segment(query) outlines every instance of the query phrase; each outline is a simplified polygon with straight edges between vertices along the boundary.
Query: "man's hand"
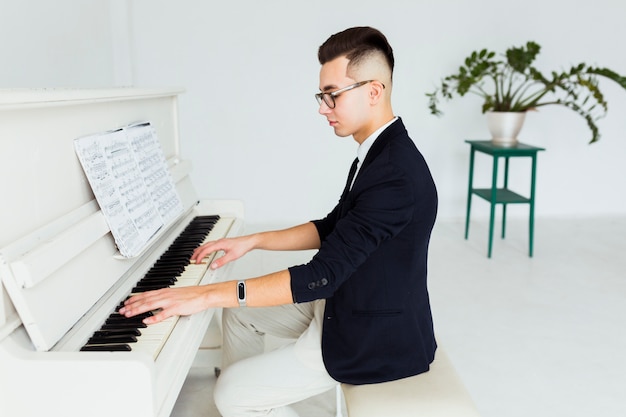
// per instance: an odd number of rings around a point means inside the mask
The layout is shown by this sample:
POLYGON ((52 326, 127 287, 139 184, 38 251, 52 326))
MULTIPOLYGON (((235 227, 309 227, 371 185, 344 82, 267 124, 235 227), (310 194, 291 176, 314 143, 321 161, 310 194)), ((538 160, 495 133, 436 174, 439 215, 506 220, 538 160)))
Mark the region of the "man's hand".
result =
POLYGON ((210 266, 213 270, 225 265, 229 262, 233 261, 241 257, 253 249, 260 249, 276 251, 293 250, 300 250, 319 249, 321 244, 318 232, 314 224, 310 222, 304 224, 290 228, 282 230, 259 233, 232 238, 226 238, 206 243, 195 250, 191 258, 192 262, 201 263, 205 257, 215 252, 223 251, 224 255, 214 260, 210 266))
POLYGON ((194 286, 179 288, 167 288, 138 294, 125 301, 124 306, 118 312, 126 317, 130 317, 150 311, 156 312, 155 314, 143 320, 145 324, 154 324, 175 315, 185 316, 193 314, 211 307, 211 302, 210 298, 211 290, 210 286, 194 286))
POLYGON ((214 252, 223 251, 224 255, 214 260, 210 266, 211 269, 216 269, 225 265, 229 262, 236 260, 254 248, 253 238, 250 236, 243 236, 241 237, 220 239, 216 241, 209 242, 197 248, 191 256, 191 261, 197 263, 203 262, 203 259, 214 252))

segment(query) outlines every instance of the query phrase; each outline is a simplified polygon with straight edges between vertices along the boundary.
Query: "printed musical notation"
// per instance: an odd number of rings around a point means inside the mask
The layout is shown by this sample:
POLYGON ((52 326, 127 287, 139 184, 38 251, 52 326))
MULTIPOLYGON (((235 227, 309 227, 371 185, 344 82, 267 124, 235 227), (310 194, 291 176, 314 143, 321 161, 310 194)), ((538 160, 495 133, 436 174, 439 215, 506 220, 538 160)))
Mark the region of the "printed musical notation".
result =
POLYGON ((100 207, 108 223, 120 253, 126 257, 136 256, 143 250, 151 238, 163 227, 168 225, 183 211, 183 207, 168 169, 166 161, 153 126, 148 122, 129 125, 123 128, 79 138, 74 141, 76 152, 100 207))

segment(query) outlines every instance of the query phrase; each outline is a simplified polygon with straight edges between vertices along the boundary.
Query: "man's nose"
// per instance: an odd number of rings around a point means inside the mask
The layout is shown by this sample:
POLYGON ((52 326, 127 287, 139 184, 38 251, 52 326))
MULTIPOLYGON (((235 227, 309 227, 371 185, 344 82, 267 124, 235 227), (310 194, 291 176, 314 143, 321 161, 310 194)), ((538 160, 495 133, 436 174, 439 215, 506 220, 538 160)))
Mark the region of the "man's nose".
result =
POLYGON ((319 114, 324 115, 325 115, 331 112, 332 110, 326 103, 323 99, 319 105, 319 109, 318 110, 319 114))

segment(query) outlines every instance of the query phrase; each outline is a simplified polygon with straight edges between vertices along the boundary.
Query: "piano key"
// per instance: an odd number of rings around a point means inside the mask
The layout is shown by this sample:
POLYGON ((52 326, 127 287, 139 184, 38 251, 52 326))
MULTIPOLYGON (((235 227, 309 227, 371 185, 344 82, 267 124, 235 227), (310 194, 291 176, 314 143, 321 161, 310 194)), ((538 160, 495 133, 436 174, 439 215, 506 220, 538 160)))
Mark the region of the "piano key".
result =
POLYGON ((120 329, 101 330, 95 331, 92 337, 110 336, 117 335, 124 335, 141 336, 141 331, 136 328, 118 328, 120 329))
POLYGON ((131 351, 130 345, 126 344, 118 344, 116 345, 87 345, 82 347, 79 351, 131 351))
POLYGON ((152 312, 147 312, 150 314, 143 314, 132 317, 128 317, 121 315, 115 311, 105 320, 105 324, 130 324, 141 323, 146 318, 152 316, 152 312))
POLYGON ((158 269, 151 271, 145 275, 142 279, 148 280, 152 279, 167 278, 176 278, 185 271, 184 265, 180 270, 173 271, 167 270, 162 270, 158 269))
POLYGON ((154 360, 166 342, 168 337, 174 328, 179 318, 178 316, 174 316, 165 320, 147 327, 147 329, 142 330, 142 335, 137 338, 137 342, 131 345, 131 350, 134 351, 145 352, 153 356, 154 360))
POLYGON ((111 335, 109 336, 93 336, 87 341, 87 345, 102 344, 112 344, 129 343, 133 343, 137 342, 137 337, 130 335, 111 335))
POLYGON ((168 287, 168 285, 159 285, 155 286, 149 286, 137 287, 133 288, 132 293, 134 294, 156 290, 157 290, 168 287))
MULTIPOLYGON (((112 312, 109 317, 115 319, 115 318, 122 319, 128 319, 127 317, 117 312, 112 312)), ((150 311, 134 316, 133 318, 146 318, 151 316, 154 314, 150 311)))
POLYGON ((145 323, 131 323, 116 322, 108 324, 106 323, 101 326, 100 330, 110 330, 131 329, 144 329, 148 327, 145 323))
POLYGON ((139 281, 136 285, 138 287, 150 286, 161 285, 167 286, 172 285, 177 281, 177 279, 171 278, 169 279, 159 279, 143 280, 139 281))

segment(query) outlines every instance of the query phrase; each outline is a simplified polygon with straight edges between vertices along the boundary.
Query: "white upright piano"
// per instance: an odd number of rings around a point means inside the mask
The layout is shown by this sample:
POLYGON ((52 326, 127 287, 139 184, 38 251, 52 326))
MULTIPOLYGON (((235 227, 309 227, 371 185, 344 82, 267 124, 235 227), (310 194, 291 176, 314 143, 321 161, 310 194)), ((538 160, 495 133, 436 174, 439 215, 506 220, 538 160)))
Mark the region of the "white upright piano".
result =
MULTIPOLYGON (((219 215, 200 240, 205 241, 238 234, 243 226, 243 208, 239 201, 199 201, 189 178, 191 165, 180 156, 177 107, 179 90, 120 88, 96 90, 0 90, 0 339, 0 417, 36 416, 93 417, 103 416, 164 417, 169 415, 214 312, 210 310, 191 316, 177 317, 160 327, 141 329, 130 343, 118 342, 127 351, 109 350, 90 340, 114 318, 118 306, 151 270, 159 258, 175 245, 177 237, 193 227, 194 217, 219 215), (140 254, 131 258, 120 256, 109 226, 95 198, 72 144, 76 138, 128 125, 140 121, 149 121, 155 130, 174 184, 183 206, 182 213, 155 235, 140 254), (80 351, 89 344, 96 346, 95 351, 80 351)), ((228 279, 228 267, 213 272, 202 265, 185 266, 175 285, 203 284, 228 279)))

